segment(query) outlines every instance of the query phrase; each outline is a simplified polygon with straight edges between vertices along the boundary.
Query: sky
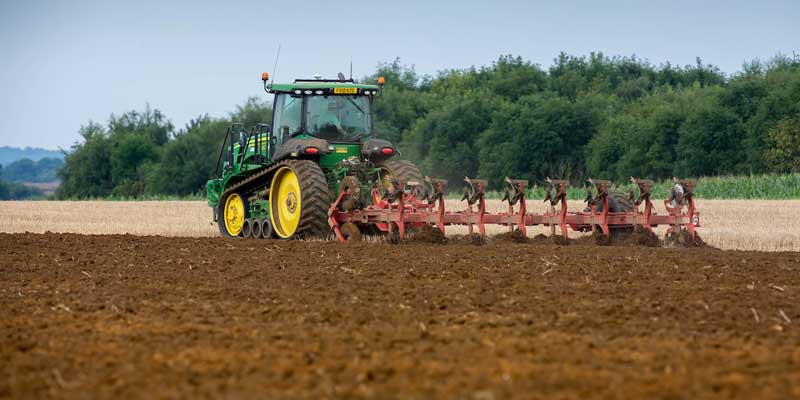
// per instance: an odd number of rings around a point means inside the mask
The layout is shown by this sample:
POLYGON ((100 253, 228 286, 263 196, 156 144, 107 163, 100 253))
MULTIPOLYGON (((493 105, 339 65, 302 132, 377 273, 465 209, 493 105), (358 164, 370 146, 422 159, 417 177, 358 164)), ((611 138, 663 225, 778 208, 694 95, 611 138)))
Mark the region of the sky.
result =
POLYGON ((607 55, 636 56, 654 63, 693 64, 698 56, 729 74, 737 73, 744 61, 800 52, 800 0, 660 1, 450 1, 278 1, 120 1, 0 0, 0 127, 0 145, 69 149, 79 137, 78 130, 90 120, 105 124, 110 114, 143 109, 146 104, 163 111, 178 128, 199 115, 225 116, 250 96, 265 96, 259 76, 266 70, 282 82, 318 74, 334 78, 339 71, 347 74, 351 58, 355 78, 371 74, 379 63, 397 59, 426 75, 447 69, 489 65, 502 54, 511 54, 548 67, 560 51, 579 56, 599 51, 607 55), (281 49, 277 71, 273 70, 278 45, 281 49))

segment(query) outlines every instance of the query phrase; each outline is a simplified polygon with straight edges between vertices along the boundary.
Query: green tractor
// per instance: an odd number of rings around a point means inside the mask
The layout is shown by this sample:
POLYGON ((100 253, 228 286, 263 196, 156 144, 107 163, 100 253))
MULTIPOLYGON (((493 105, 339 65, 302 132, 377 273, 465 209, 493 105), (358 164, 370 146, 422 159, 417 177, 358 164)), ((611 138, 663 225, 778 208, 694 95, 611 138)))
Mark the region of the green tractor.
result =
MULTIPOLYGON (((274 94, 273 121, 248 128, 236 123, 228 129, 217 163, 217 172, 222 162, 221 174, 207 182, 207 198, 222 236, 229 237, 279 238, 283 239, 322 237, 332 234, 328 219, 329 207, 344 189, 350 198, 338 206, 353 209, 368 206, 376 201, 368 195, 376 187, 391 188, 393 178, 420 182, 422 177, 417 167, 411 162, 397 159, 397 149, 387 141, 375 138, 373 100, 383 87, 384 79, 378 77, 378 85, 358 84, 339 73, 339 79, 299 79, 289 84, 270 84, 266 73, 262 75, 265 92, 274 94)), ((358 235, 357 228, 350 226, 348 234, 358 235)))

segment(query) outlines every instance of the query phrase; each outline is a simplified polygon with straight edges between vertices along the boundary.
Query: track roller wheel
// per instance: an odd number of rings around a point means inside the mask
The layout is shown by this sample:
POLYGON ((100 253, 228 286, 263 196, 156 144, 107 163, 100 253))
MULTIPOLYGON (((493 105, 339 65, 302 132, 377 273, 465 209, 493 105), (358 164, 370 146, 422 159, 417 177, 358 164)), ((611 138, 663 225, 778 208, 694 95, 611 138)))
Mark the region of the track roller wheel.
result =
POLYGON ((261 239, 262 237, 262 225, 261 223, 262 219, 256 219, 253 219, 251 224, 252 228, 252 237, 255 239, 261 239))
POLYGON ((241 233, 243 238, 252 238, 253 236, 253 220, 249 218, 246 218, 243 223, 241 233))
POLYGON ((261 234, 260 238, 263 239, 271 239, 274 237, 274 233, 272 225, 270 221, 270 219, 260 219, 260 224, 261 234))
POLYGON ((249 204, 246 196, 242 193, 230 193, 227 197, 220 199, 217 212, 218 218, 218 226, 221 233, 224 237, 238 237, 242 235, 242 229, 249 210, 249 204))
POLYGON ((411 161, 395 159, 391 159, 378 163, 377 167, 380 167, 380 177, 382 186, 387 189, 392 189, 392 185, 391 181, 394 177, 400 179, 406 182, 415 182, 421 186, 423 183, 423 177, 417 166, 411 161))
POLYGON ((342 234, 347 242, 357 242, 363 240, 363 237, 358 227, 354 224, 349 222, 341 225, 339 228, 342 234))
POLYGON ((272 226, 278 237, 283 239, 317 237, 326 235, 330 233, 330 229, 327 223, 327 212, 330 202, 327 183, 323 172, 317 164, 309 160, 291 160, 286 162, 274 173, 269 193, 270 215, 272 226))

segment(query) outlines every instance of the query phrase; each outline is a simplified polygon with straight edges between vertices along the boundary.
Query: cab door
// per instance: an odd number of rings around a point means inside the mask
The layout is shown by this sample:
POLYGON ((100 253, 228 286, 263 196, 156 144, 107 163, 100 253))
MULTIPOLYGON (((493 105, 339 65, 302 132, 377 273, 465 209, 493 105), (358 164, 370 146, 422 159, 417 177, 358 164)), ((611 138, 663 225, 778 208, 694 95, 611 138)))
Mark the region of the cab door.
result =
POLYGON ((273 109, 273 116, 272 133, 273 139, 269 155, 271 160, 276 149, 289 139, 293 133, 297 132, 301 129, 302 115, 302 104, 303 100, 302 96, 296 96, 285 93, 280 93, 275 95, 275 101, 273 109))

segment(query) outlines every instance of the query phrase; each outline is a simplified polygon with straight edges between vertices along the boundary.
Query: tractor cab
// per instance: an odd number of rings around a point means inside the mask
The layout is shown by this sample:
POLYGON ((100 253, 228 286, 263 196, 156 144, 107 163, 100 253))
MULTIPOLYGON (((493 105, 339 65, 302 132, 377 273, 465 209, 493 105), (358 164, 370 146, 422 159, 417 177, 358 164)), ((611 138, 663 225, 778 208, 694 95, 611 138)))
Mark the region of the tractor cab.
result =
POLYGON ((312 79, 299 79, 290 84, 269 84, 264 81, 266 91, 275 95, 273 122, 273 132, 278 146, 292 138, 314 138, 321 139, 334 143, 358 143, 363 139, 374 135, 373 112, 373 99, 380 89, 378 85, 357 84, 351 79, 340 79, 334 80, 312 79))

